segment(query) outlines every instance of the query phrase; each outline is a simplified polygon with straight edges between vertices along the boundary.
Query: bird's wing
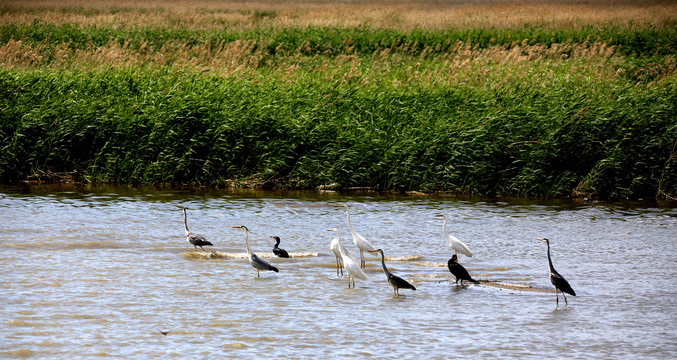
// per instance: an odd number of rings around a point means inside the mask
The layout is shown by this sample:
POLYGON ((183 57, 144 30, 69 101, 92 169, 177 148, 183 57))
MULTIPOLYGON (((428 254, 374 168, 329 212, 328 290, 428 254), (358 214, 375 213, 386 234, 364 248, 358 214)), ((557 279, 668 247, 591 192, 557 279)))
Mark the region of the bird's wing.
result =
POLYGON ((471 257, 474 255, 472 253, 466 245, 453 235, 447 234, 447 241, 450 247, 454 250, 469 257, 471 257))
MULTIPOLYGON (((375 250, 375 247, 365 238, 361 235, 357 233, 354 234, 356 235, 355 242, 356 246, 362 250, 365 251, 371 251, 375 250)), ((370 253, 375 256, 380 256, 376 253, 370 253)))
POLYGON ((575 292, 572 288, 568 282, 564 277, 557 273, 556 273, 552 275, 551 280, 552 282, 560 291, 576 296, 575 292))

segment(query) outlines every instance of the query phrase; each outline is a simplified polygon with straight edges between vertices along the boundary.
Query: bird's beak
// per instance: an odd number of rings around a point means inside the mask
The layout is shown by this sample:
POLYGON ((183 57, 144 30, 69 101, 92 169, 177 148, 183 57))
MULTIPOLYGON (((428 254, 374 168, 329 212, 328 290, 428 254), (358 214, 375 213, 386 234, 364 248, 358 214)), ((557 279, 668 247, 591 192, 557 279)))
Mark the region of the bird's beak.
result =
POLYGON ((541 241, 547 241, 543 238, 536 238, 536 240, 541 241))

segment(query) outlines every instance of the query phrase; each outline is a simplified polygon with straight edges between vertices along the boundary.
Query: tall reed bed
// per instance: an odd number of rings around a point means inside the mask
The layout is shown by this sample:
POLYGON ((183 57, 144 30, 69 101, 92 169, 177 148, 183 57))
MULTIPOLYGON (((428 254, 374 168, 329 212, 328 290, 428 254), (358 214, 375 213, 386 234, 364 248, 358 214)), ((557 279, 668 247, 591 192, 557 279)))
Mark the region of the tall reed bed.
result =
POLYGON ((5 182, 62 171, 78 171, 87 181, 141 184, 182 184, 215 186, 248 185, 309 189, 335 182, 338 188, 368 186, 383 190, 451 191, 471 194, 561 197, 572 193, 624 198, 674 196, 676 184, 674 159, 676 94, 674 79, 646 88, 620 83, 608 88, 592 86, 586 78, 554 78, 544 81, 542 74, 508 81, 501 86, 486 89, 468 84, 442 88, 410 85, 406 88, 355 85, 349 81, 324 81, 307 72, 303 81, 285 83, 261 76, 257 80, 169 70, 129 70, 101 72, 0 72, 2 119, 1 136, 8 140, 0 156, 0 175, 5 182))
POLYGON ((0 16, 19 16, 19 20, 0 23, 0 180, 4 182, 53 178, 57 173, 76 172, 84 182, 224 186, 254 186, 305 189, 332 184, 337 190, 357 186, 393 191, 438 191, 488 196, 499 195, 555 197, 572 196, 599 196, 605 198, 673 198, 677 197, 676 31, 669 17, 635 26, 592 21, 589 26, 550 26, 527 24, 524 17, 510 26, 441 28, 412 26, 417 21, 380 13, 379 20, 391 16, 394 26, 305 26, 305 20, 283 26, 281 20, 327 10, 328 1, 291 10, 281 7, 224 10, 202 2, 203 9, 190 9, 158 0, 168 8, 136 6, 117 8, 104 1, 93 7, 61 8, 48 1, 34 9, 33 22, 23 7, 0 7, 0 16), (252 15, 249 23, 220 29, 204 25, 205 18, 233 13, 252 15), (177 21, 173 24, 105 21, 96 24, 86 21, 120 14, 177 21))

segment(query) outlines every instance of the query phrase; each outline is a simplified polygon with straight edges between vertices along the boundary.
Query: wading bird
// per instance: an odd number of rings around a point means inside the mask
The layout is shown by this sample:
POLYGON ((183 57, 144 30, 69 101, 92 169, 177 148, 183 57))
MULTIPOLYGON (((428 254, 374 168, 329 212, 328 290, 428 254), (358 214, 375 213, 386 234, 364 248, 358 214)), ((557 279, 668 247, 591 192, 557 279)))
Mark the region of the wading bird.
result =
MULTIPOLYGON (((340 238, 337 234, 337 237, 332 239, 330 243, 330 248, 333 253, 334 253, 336 260, 336 272, 338 277, 339 275, 339 270, 341 277, 343 274, 343 265, 341 255, 339 248, 339 247, 343 247, 340 241, 340 238)), ((327 231, 339 231, 336 229, 331 229, 327 231)))
POLYGON ((245 233, 246 248, 248 256, 248 260, 253 267, 257 269, 257 277, 260 277, 260 270, 268 270, 278 272, 280 271, 275 267, 260 258, 250 250, 248 238, 248 228, 243 225, 241 226, 234 226, 231 228, 240 228, 244 229, 245 233))
POLYGON ((184 222, 186 238, 187 242, 194 245, 196 251, 198 245, 205 252, 203 246, 213 246, 213 244, 206 239, 203 235, 195 234, 189 231, 187 224, 187 215, 186 210, 187 209, 183 208, 184 218, 184 222))
POLYGON ((389 272, 385 264, 384 259, 384 254, 382 249, 377 249, 369 252, 374 253, 379 252, 381 256, 382 260, 382 266, 388 282, 394 289, 394 294, 397 298, 399 295, 399 288, 416 290, 415 287, 405 280, 389 272))
POLYGON ((283 258, 288 258, 290 257, 287 251, 278 247, 280 243, 280 238, 276 236, 269 237, 273 239, 277 242, 276 243, 273 248, 273 253, 277 256, 283 258))
POLYGON ((449 270, 456 278, 456 283, 457 285, 460 279, 462 286, 463 284, 463 280, 470 281, 474 283, 479 283, 479 282, 471 278, 468 272, 462 265, 458 263, 458 259, 455 253, 448 262, 447 266, 449 270))
POLYGON ((546 242, 547 246, 547 254, 549 270, 549 275, 551 282, 554 286, 556 291, 556 303, 558 307, 558 290, 562 292, 565 300, 565 304, 568 305, 568 302, 565 293, 568 293, 576 297, 575 291, 571 287, 565 278, 558 273, 554 268, 552 264, 550 253, 550 246, 548 238, 539 238, 535 240, 537 240, 546 242))
POLYGON ((352 226, 351 220, 350 219, 349 208, 347 204, 342 205, 346 208, 346 213, 348 226, 352 236, 354 244, 357 246, 360 251, 360 267, 363 268, 366 266, 364 256, 364 251, 370 252, 376 248, 370 243, 361 235, 355 232, 352 226))
MULTIPOLYGON (((337 247, 344 267, 348 273, 348 284, 350 289, 352 283, 353 289, 355 286, 355 278, 363 280, 367 280, 368 278, 366 274, 362 270, 355 259, 350 255, 348 254, 346 250, 342 245, 339 239, 337 247)), ((331 229, 328 231, 338 231, 335 229, 331 229)))
POLYGON ((447 220, 446 216, 443 214, 441 214, 436 216, 444 218, 443 225, 443 229, 445 237, 449 245, 456 254, 460 253, 465 255, 469 257, 473 256, 472 252, 469 249, 467 245, 462 242, 454 236, 448 233, 446 228, 447 220))

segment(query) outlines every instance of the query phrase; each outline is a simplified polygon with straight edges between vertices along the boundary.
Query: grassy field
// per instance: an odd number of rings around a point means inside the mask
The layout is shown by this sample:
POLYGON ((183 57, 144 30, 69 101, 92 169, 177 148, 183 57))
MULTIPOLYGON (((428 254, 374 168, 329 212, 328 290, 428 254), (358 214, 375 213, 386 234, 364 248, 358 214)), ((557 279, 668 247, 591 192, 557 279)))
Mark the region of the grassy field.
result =
POLYGON ((0 159, 0 180, 9 183, 30 179, 54 180, 62 173, 77 173, 78 180, 95 183, 230 186, 307 189, 330 185, 334 188, 369 187, 384 191, 448 192, 485 196, 519 196, 542 197, 593 196, 608 199, 677 198, 677 48, 677 6, 671 2, 596 1, 563 3, 554 1, 489 2, 445 1, 342 2, 333 0, 306 2, 192 1, 188 2, 54 1, 11 1, 0 4, 0 159))

